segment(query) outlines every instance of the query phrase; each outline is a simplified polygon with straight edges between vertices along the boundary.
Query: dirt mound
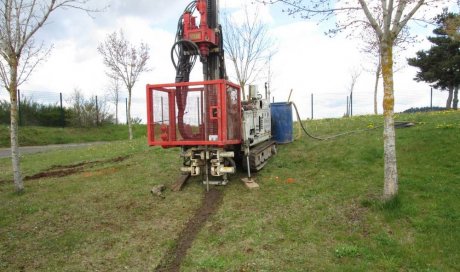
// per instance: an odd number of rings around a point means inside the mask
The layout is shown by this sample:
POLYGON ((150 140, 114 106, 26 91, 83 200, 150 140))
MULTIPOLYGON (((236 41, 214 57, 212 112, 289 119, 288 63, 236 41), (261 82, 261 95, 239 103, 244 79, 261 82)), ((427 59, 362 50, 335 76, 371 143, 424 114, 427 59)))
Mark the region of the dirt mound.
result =
POLYGON ((155 270, 157 272, 171 272, 180 271, 180 267, 183 260, 185 259, 187 251, 191 246, 196 236, 211 215, 215 213, 220 205, 223 197, 223 193, 215 188, 211 188, 210 191, 205 193, 201 207, 197 210, 192 218, 188 222, 180 234, 175 244, 176 246, 171 248, 166 254, 155 270))

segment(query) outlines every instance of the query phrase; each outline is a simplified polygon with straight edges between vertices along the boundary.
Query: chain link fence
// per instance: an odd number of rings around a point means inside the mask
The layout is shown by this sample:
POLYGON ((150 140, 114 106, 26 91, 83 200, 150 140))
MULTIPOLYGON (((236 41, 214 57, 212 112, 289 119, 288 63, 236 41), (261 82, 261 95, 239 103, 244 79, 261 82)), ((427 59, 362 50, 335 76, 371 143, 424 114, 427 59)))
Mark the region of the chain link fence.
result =
MULTIPOLYGON (((36 125, 64 127, 69 126, 95 126, 106 123, 127 124, 127 112, 128 96, 127 92, 120 92, 118 103, 118 115, 116 111, 115 102, 110 100, 106 94, 100 95, 95 94, 81 98, 80 103, 76 103, 75 93, 67 93, 43 91, 18 90, 19 112, 19 122, 20 126, 36 125), (79 108, 80 112, 74 112, 79 108)), ((297 104, 302 119, 338 118, 338 117, 370 114, 374 114, 374 101, 372 93, 356 92, 352 94, 345 94, 339 91, 328 91, 324 92, 313 92, 295 93, 290 100, 297 104)), ((448 92, 428 89, 407 91, 395 90, 395 112, 402 112, 411 108, 427 108, 439 109, 445 107, 448 92)), ((135 123, 142 123, 145 119, 145 99, 142 93, 133 94, 132 103, 132 118, 135 123)), ((6 91, 1 91, 0 96, 0 124, 10 124, 9 111, 10 99, 6 91)), ((272 97, 272 101, 278 102, 287 100, 289 92, 275 91, 272 97)), ((379 94, 377 99, 378 113, 382 113, 383 94, 379 94)))
MULTIPOLYGON (((79 127, 90 126, 97 126, 106 123, 123 124, 127 124, 128 92, 120 92, 118 98, 118 110, 115 104, 116 99, 109 99, 109 95, 85 95, 81 92, 68 93, 45 91, 18 90, 18 104, 19 126, 32 126, 30 125, 60 127, 75 126, 79 127)), ((0 93, 0 124, 10 124, 10 99, 5 90, 0 93)), ((132 107, 139 108, 140 104, 145 105, 144 99, 133 98, 132 107)), ((132 120, 138 124, 143 120, 140 117, 132 114, 132 120)))

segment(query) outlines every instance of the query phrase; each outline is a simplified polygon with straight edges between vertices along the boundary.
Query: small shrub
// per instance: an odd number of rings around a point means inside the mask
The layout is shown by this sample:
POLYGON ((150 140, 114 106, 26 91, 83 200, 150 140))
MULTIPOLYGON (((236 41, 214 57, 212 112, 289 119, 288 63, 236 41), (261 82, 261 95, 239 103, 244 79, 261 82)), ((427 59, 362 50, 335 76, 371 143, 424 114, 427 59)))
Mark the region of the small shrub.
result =
POLYGON ((359 247, 357 247, 353 245, 344 245, 335 249, 334 254, 337 258, 350 257, 356 257, 360 255, 358 248, 359 247))

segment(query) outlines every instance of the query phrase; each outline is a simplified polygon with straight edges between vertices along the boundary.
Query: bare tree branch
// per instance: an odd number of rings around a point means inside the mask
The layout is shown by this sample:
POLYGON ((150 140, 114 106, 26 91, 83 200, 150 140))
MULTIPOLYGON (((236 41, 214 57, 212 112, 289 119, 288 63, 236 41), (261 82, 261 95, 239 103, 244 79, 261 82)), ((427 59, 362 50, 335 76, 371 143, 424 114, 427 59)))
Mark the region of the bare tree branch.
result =
POLYGON ((244 17, 240 24, 232 20, 227 13, 224 17, 224 48, 228 56, 234 65, 237 80, 241 88, 243 97, 245 97, 245 86, 253 82, 258 76, 273 53, 274 42, 268 34, 268 28, 260 21, 258 11, 251 14, 247 6, 243 7, 244 17))
POLYGON ((1 84, 10 94, 11 144, 13 173, 15 188, 17 192, 22 192, 24 188, 20 168, 18 134, 18 123, 17 92, 18 86, 27 80, 30 75, 41 61, 47 57, 51 48, 45 49, 42 43, 37 47, 33 39, 38 30, 42 28, 49 17, 56 10, 62 8, 71 8, 78 9, 90 12, 85 5, 91 0, 3 0, 0 6, 0 74, 1 84))
POLYGON ((258 2, 265 4, 275 4, 279 3, 284 4, 288 8, 282 10, 290 15, 299 14, 304 19, 310 19, 316 16, 320 16, 321 20, 325 20, 335 15, 335 13, 340 12, 356 10, 361 10, 361 6, 351 6, 351 5, 343 7, 335 5, 328 0, 313 0, 307 1, 297 0, 258 0, 258 2))
POLYGON ((120 98, 120 93, 121 89, 120 82, 119 78, 115 76, 109 74, 110 83, 109 84, 107 88, 107 95, 108 99, 115 107, 115 123, 118 124, 118 106, 120 98))
POLYGON ((137 47, 131 45, 125 37, 123 32, 121 29, 118 34, 116 31, 108 35, 105 41, 98 45, 98 52, 102 55, 104 64, 109 69, 108 74, 112 77, 121 79, 124 83, 128 91, 128 117, 129 139, 133 139, 132 132, 132 127, 130 114, 131 110, 131 97, 132 89, 141 73, 151 70, 146 65, 149 58, 149 48, 147 44, 142 43, 137 47))

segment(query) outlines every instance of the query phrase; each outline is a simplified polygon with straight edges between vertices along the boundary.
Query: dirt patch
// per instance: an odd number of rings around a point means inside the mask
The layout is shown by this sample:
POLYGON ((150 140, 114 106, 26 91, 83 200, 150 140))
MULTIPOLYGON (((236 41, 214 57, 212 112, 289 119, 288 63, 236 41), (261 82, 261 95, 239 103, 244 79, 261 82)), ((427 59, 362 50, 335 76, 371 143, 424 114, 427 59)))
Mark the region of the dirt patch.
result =
POLYGON ((166 254, 155 270, 157 272, 173 272, 180 271, 180 267, 183 260, 185 259, 187 251, 191 246, 196 236, 211 215, 215 213, 220 205, 224 194, 219 190, 213 188, 208 192, 206 192, 204 198, 203 198, 201 207, 197 210, 192 218, 188 222, 180 234, 175 244, 176 246, 171 248, 166 254))
POLYGON ((59 170, 53 171, 46 171, 35 174, 31 176, 26 176, 24 179, 24 181, 34 180, 43 178, 60 177, 68 176, 81 171, 83 170, 83 167, 78 167, 76 168, 72 168, 59 170))
POLYGON ((345 212, 345 215, 347 219, 350 233, 352 233, 357 230, 360 230, 361 234, 366 238, 369 234, 369 227, 365 219, 365 216, 368 211, 368 209, 357 204, 355 204, 350 207, 350 209, 345 212))
POLYGON ((126 160, 129 156, 118 157, 104 160, 100 160, 81 162, 76 164, 66 165, 55 165, 42 172, 29 176, 24 177, 24 181, 34 180, 43 178, 62 177, 71 175, 76 173, 83 172, 87 168, 94 167, 92 166, 108 163, 117 163, 126 160))
POLYGON ((54 165, 44 171, 63 170, 73 168, 86 167, 95 165, 99 164, 110 163, 116 163, 121 162, 127 159, 129 157, 127 156, 121 156, 113 158, 104 160, 86 161, 75 164, 67 165, 54 165))

